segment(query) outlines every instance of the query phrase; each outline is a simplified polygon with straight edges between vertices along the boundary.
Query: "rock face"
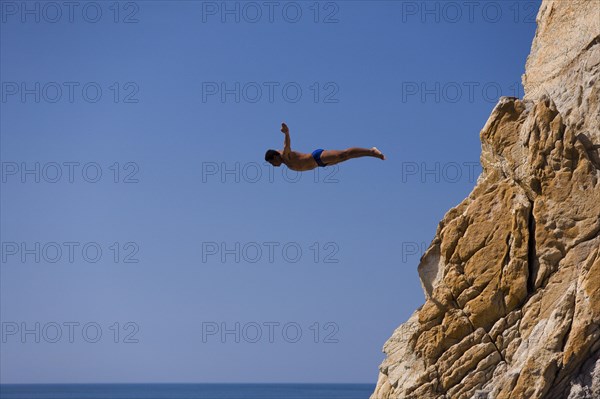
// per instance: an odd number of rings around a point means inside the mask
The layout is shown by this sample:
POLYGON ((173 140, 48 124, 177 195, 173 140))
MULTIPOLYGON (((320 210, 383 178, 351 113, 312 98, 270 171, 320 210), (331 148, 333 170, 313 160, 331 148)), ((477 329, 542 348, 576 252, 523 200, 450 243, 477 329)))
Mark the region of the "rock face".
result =
POLYGON ((524 398, 600 399, 600 1, 544 0, 537 16, 538 26, 523 79, 526 94, 523 100, 505 97, 499 101, 481 132, 483 172, 470 196, 446 214, 418 267, 426 298, 424 305, 396 330, 384 346, 386 358, 382 364, 376 389, 371 398, 475 398, 479 399, 524 398))

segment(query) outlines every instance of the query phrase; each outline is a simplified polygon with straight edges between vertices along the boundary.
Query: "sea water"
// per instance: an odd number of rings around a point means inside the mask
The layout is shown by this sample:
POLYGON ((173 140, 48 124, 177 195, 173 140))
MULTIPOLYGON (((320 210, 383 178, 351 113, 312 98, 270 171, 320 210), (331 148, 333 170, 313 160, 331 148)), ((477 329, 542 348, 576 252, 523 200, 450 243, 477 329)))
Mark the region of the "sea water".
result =
POLYGON ((13 384, 0 384, 0 399, 193 399, 341 399, 368 399, 375 387, 373 384, 13 384))

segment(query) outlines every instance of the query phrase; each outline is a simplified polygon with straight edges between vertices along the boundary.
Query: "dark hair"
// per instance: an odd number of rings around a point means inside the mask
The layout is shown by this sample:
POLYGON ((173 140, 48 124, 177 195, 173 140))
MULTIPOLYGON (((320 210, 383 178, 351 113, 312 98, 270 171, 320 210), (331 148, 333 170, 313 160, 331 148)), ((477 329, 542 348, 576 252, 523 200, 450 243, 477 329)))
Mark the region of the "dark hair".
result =
POLYGON ((265 160, 268 162, 270 162, 275 159, 275 158, 280 156, 279 152, 275 150, 271 149, 268 149, 265 155, 265 160))

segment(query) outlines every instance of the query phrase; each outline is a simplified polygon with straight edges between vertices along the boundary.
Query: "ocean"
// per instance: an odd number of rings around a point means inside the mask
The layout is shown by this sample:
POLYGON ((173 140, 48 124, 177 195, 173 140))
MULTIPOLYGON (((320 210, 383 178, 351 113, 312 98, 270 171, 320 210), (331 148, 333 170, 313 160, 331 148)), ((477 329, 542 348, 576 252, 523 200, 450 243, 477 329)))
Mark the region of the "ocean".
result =
POLYGON ((375 388, 375 384, 0 384, 0 399, 368 399, 375 388))

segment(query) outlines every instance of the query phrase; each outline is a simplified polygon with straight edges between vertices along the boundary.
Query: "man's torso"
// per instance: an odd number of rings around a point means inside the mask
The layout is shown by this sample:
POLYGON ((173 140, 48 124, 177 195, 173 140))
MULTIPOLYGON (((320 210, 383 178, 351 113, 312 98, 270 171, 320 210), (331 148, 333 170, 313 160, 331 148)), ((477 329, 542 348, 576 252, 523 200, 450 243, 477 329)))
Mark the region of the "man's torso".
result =
POLYGON ((314 169, 318 166, 311 154, 307 154, 294 151, 291 151, 289 155, 283 157, 284 162, 288 168, 297 171, 305 171, 314 169))

